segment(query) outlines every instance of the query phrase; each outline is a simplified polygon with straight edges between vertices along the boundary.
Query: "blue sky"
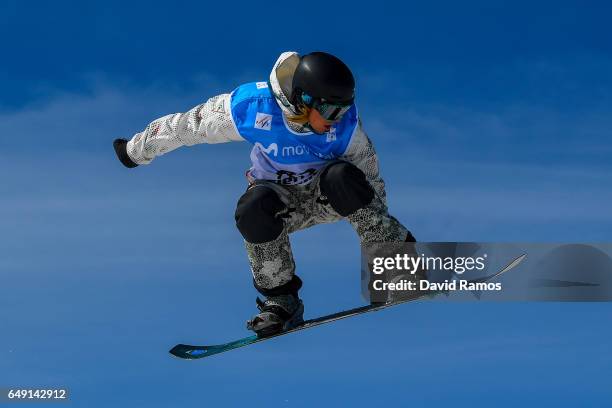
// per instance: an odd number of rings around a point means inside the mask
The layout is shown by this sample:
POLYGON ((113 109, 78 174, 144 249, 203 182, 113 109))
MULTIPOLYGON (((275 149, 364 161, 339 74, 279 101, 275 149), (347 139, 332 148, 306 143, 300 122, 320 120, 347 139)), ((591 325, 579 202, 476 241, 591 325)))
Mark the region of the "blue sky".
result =
MULTIPOLYGON (((233 225, 233 209, 246 184, 242 174, 249 164, 247 144, 204 145, 181 149, 137 169, 127 170, 117 162, 110 144, 115 137, 130 137, 157 116, 184 110, 246 81, 265 80, 279 52, 325 50, 341 56, 355 72, 360 115, 379 153, 392 211, 422 241, 610 242, 611 226, 612 53, 607 22, 611 7, 604 2, 484 2, 372 3, 188 2, 157 4, 114 2, 3 2, 0 6, 0 212, 0 324, 0 386, 69 386, 74 406, 179 407, 260 405, 281 406, 407 404, 435 406, 487 404, 511 406, 528 401, 534 405, 603 406, 611 402, 610 305, 602 304, 469 303, 465 304, 417 303, 311 330, 195 363, 172 360, 165 351, 177 342, 219 343, 246 334, 242 324, 253 313, 255 296, 240 235, 233 225)), ((309 317, 360 304, 358 239, 346 223, 315 227, 291 237, 309 317)))

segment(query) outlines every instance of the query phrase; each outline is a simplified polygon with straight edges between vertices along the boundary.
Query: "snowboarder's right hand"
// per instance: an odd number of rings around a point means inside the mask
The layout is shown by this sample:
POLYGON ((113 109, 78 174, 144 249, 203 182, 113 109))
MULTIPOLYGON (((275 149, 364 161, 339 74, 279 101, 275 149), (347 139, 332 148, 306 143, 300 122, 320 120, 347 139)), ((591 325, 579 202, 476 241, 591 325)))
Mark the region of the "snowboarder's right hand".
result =
POLYGON ((118 158, 125 167, 133 168, 139 165, 131 160, 127 152, 127 139, 114 139, 113 145, 115 152, 118 158))

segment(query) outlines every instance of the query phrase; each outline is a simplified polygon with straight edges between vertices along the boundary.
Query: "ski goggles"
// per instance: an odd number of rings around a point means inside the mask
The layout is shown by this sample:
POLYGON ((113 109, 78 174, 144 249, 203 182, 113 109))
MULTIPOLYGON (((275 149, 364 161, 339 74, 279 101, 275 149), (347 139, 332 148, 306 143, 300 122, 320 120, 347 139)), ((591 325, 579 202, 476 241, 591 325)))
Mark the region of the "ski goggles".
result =
POLYGON ((351 108, 352 104, 335 104, 326 102, 324 101, 316 100, 313 104, 312 108, 318 111, 321 116, 326 120, 331 121, 336 121, 340 120, 343 115, 351 108))

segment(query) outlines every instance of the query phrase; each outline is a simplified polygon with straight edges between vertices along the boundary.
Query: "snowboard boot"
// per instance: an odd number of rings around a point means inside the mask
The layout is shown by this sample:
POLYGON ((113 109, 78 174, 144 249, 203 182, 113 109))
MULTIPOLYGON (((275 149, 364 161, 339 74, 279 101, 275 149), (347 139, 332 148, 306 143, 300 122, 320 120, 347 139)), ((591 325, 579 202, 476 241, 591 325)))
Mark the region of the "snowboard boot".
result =
POLYGON ((293 328, 303 323, 303 318, 304 308, 303 303, 297 295, 287 294, 289 295, 269 296, 264 302, 258 297, 256 300, 258 309, 261 311, 247 322, 247 329, 254 331, 260 337, 264 337, 276 334, 293 328))

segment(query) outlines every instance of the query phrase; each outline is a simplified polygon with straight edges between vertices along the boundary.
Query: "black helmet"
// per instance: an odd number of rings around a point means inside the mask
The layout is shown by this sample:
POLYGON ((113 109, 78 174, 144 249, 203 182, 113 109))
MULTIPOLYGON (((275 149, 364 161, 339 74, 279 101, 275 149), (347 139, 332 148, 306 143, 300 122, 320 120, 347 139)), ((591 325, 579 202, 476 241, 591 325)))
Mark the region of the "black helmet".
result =
POLYGON ((353 103, 355 83, 354 78, 349 68, 338 58, 330 54, 323 52, 312 52, 301 57, 293 77, 292 86, 292 95, 291 97, 293 104, 298 105, 302 104, 311 105, 315 100, 342 105, 349 105, 353 103))

